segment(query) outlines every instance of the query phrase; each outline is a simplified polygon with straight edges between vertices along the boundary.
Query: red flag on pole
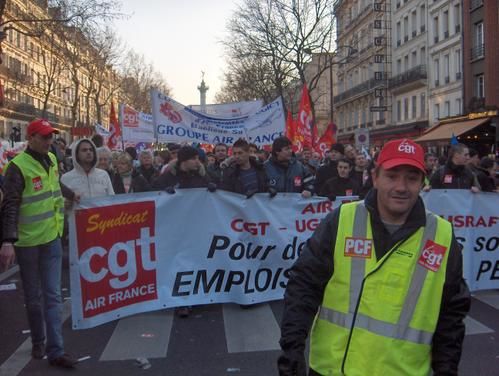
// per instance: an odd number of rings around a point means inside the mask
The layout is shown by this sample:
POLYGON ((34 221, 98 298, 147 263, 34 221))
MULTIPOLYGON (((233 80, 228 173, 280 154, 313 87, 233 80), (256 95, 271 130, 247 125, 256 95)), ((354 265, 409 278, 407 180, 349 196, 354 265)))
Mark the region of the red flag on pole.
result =
POLYGON ((312 147, 313 143, 312 134, 312 126, 314 121, 313 117, 311 104, 308 89, 305 83, 303 86, 296 128, 297 138, 300 142, 302 147, 312 147))
POLYGON ((320 138, 315 145, 315 151, 320 153, 322 157, 325 157, 326 153, 330 148, 332 144, 336 143, 336 126, 335 124, 331 122, 324 133, 320 138))
POLYGON ((107 144, 108 146, 111 150, 116 149, 116 148, 118 144, 118 137, 121 136, 121 130, 116 114, 113 101, 111 104, 109 123, 109 132, 110 136, 109 136, 107 144))

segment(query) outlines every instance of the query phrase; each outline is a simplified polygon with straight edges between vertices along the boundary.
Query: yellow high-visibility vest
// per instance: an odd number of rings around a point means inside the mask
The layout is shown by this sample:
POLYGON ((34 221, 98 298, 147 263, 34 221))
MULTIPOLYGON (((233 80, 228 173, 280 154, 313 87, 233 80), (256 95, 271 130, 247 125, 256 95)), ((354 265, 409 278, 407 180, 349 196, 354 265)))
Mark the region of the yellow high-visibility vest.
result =
POLYGON ((339 218, 338 231, 334 251, 334 272, 325 289, 323 300, 312 329, 310 349, 310 367, 321 375, 374 376, 427 376, 431 370, 431 345, 439 315, 448 257, 452 239, 452 228, 449 222, 431 213, 427 213, 425 226, 420 228, 406 240, 396 245, 378 261, 376 257, 369 214, 362 201, 342 205, 339 218))
POLYGON ((59 181, 57 158, 51 153, 49 153, 52 164, 48 173, 40 163, 27 153, 23 152, 16 156, 10 163, 14 163, 21 170, 24 180, 24 189, 22 193, 22 199, 20 207, 18 223, 18 239, 15 245, 21 247, 27 247, 39 245, 47 243, 62 235, 64 220, 64 206, 59 181))

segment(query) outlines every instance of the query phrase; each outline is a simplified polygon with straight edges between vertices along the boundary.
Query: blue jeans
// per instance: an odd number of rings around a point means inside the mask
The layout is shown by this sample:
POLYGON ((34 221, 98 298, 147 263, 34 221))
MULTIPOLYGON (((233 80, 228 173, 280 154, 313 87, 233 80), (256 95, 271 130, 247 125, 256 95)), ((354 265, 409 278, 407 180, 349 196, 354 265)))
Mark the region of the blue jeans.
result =
POLYGON ((62 316, 61 278, 62 248, 60 238, 45 244, 29 247, 15 247, 17 259, 19 265, 23 284, 24 296, 31 336, 33 344, 42 344, 46 341, 46 353, 49 361, 63 355, 62 316))

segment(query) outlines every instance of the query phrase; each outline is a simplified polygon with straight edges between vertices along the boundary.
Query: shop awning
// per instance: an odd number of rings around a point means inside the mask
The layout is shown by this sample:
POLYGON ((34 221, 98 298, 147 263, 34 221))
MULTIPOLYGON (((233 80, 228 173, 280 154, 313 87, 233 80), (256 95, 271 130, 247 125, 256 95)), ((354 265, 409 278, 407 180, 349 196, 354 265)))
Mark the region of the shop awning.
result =
POLYGON ((440 124, 432 128, 420 137, 415 140, 417 142, 426 142, 431 141, 450 140, 453 134, 456 137, 473 129, 476 127, 481 125, 489 120, 491 118, 482 118, 480 119, 468 120, 459 122, 449 123, 440 124))

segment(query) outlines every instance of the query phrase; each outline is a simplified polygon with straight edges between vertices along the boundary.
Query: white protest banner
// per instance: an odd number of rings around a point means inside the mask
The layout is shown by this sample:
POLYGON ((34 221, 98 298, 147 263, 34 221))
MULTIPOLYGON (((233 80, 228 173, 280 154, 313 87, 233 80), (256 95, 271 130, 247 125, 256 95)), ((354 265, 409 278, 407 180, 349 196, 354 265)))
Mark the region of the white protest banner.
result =
MULTIPOLYGON (((156 192, 96 198, 82 202, 70 218, 70 246, 73 329, 88 328, 132 314, 178 306, 230 302, 245 304, 281 299, 286 285, 289 269, 322 218, 333 209, 333 204, 325 198, 304 199, 298 194, 279 194, 271 200, 267 194, 258 194, 249 199, 233 193, 218 191, 211 193, 203 189, 178 190, 174 195, 156 192), (173 221, 171 213, 179 213, 173 221)), ((424 194, 428 209, 451 220, 456 228, 456 238, 463 243, 464 274, 472 290, 499 288, 498 228, 499 218, 491 211, 499 205, 499 194, 473 194, 467 191, 434 191, 424 194)))
POLYGON ((150 143, 155 141, 154 128, 152 115, 140 112, 125 104, 120 104, 120 119, 121 123, 122 137, 125 142, 139 143, 141 142, 150 143))
POLYGON ((428 209, 448 220, 453 224, 456 238, 463 247, 464 276, 471 290, 499 289, 499 193, 484 193, 474 194, 466 190, 433 190, 427 193, 421 193, 428 209))
POLYGON ((246 101, 229 103, 219 104, 208 104, 204 106, 204 111, 202 105, 190 105, 189 108, 197 112, 204 112, 205 114, 217 117, 230 118, 240 117, 245 116, 251 115, 257 112, 263 105, 263 100, 256 100, 254 101, 246 101))
POLYGON ((237 118, 219 118, 197 112, 181 104, 153 89, 151 90, 152 110, 156 135, 159 142, 192 142, 208 144, 224 143, 230 145, 240 138, 245 138, 249 141, 260 146, 272 144, 274 139, 284 134, 285 124, 285 119, 282 102, 282 97, 263 107, 254 114, 237 118))

